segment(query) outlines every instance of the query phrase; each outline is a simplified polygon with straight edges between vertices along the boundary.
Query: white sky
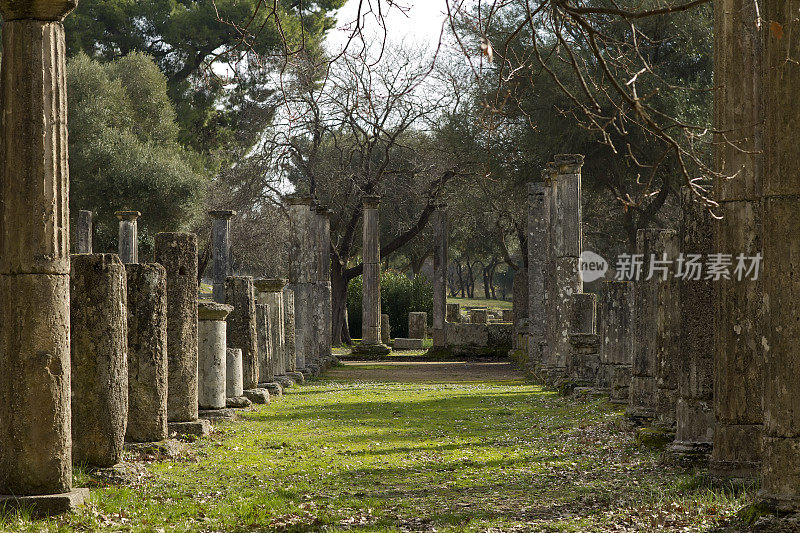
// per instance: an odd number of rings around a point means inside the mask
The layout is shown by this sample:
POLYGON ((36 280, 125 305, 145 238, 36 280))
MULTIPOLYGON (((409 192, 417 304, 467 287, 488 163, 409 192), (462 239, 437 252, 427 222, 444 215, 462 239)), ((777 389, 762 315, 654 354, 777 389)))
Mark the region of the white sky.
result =
MULTIPOLYGON (((404 12, 394 6, 384 18, 387 28, 387 37, 390 42, 400 43, 404 41, 408 45, 433 50, 438 44, 443 24, 446 18, 446 9, 444 0, 398 0, 398 5, 404 7, 404 12)), ((370 11, 370 5, 376 12, 380 1, 382 9, 386 9, 386 2, 382 0, 349 0, 337 13, 337 26, 328 34, 327 43, 330 53, 335 54, 341 51, 350 34, 347 26, 355 20, 360 3, 366 36, 382 35, 383 31, 378 25, 376 16, 371 14, 363 17, 364 12, 370 11)))

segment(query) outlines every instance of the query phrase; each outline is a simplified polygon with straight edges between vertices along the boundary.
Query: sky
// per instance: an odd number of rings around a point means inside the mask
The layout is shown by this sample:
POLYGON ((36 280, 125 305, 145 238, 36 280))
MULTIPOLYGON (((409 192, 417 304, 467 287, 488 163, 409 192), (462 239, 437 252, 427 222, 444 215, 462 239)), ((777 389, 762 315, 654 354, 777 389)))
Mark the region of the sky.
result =
MULTIPOLYGON (((387 37, 390 42, 398 43, 405 42, 416 47, 420 46, 426 49, 432 49, 437 46, 444 21, 446 17, 444 0, 397 0, 398 5, 408 9, 403 12, 396 8, 389 9, 389 15, 385 17, 387 28, 387 37)), ((331 31, 327 39, 327 44, 330 52, 335 54, 341 51, 350 34, 346 26, 355 20, 359 5, 362 4, 362 13, 369 10, 369 4, 377 11, 377 2, 381 1, 382 8, 386 7, 385 0, 348 0, 344 6, 337 12, 337 27, 331 31)), ((365 18, 366 35, 382 34, 382 30, 378 25, 375 17, 370 15, 365 18)))

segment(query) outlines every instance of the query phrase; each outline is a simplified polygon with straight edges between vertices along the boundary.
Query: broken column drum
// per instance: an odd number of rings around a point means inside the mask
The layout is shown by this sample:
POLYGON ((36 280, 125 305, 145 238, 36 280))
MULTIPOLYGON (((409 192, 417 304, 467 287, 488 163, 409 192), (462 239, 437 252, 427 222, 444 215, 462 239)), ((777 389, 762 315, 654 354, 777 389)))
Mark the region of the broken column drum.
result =
POLYGON ((225 303, 225 284, 226 278, 232 274, 231 261, 230 219, 236 215, 236 211, 230 210, 213 210, 208 212, 212 219, 212 248, 213 270, 213 301, 220 303, 225 303))
POLYGON ((530 183, 528 187, 528 219, 527 223, 528 241, 528 269, 527 273, 528 291, 528 341, 527 352, 529 369, 536 371, 546 362, 546 358, 548 324, 547 303, 547 286, 550 264, 548 260, 551 246, 550 241, 550 210, 552 202, 552 186, 549 180, 550 173, 544 172, 543 181, 530 183))
POLYGON ((73 256, 70 281, 71 305, 72 433, 72 455, 74 463, 109 468, 121 461, 128 414, 127 319, 127 287, 125 267, 116 254, 79 254, 73 256))
POLYGON ((78 216, 76 234, 76 246, 75 253, 82 254, 88 254, 92 253, 92 212, 87 210, 80 210, 78 216))
POLYGON ((387 344, 391 341, 390 334, 390 320, 388 314, 381 314, 381 340, 383 344, 387 344))
POLYGON ((611 403, 627 403, 631 376, 631 367, 633 359, 633 344, 634 334, 632 329, 633 313, 633 296, 634 282, 628 281, 604 281, 603 286, 601 306, 602 322, 601 338, 602 342, 601 353, 601 366, 599 380, 599 388, 608 389, 611 403))
POLYGON ((378 209, 380 198, 376 196, 364 196, 363 201, 363 267, 362 340, 360 344, 355 346, 353 352, 360 353, 385 354, 389 352, 389 348, 380 342, 380 318, 381 312, 380 289, 380 236, 378 218, 378 209))
POLYGON ((244 387, 243 386, 242 359, 241 349, 237 348, 226 348, 226 394, 227 398, 238 398, 243 396, 244 387))
POLYGON ((35 514, 64 511, 82 502, 88 491, 72 489, 70 401, 69 278, 70 267, 69 236, 66 70, 63 19, 75 6, 73 1, 12 2, 1 0, 3 59, 0 68, 0 99, 3 146, 0 167, 0 211, 4 224, 0 233, 0 369, 0 453, 0 504, 30 506, 35 514))
POLYGON ((227 339, 229 347, 242 348, 244 389, 254 389, 258 387, 259 379, 259 370, 258 347, 256 324, 256 309, 255 292, 253 278, 249 276, 230 276, 226 279, 225 288, 225 301, 234 307, 227 319, 227 339))
MULTIPOLYGON (((433 307, 432 326, 433 350, 446 348, 446 321, 455 321, 450 319, 450 309, 446 301, 447 293, 447 280, 449 233, 448 220, 445 203, 439 203, 434 213, 434 246, 433 269, 433 307)), ((457 306, 454 313, 459 314, 457 306)))
POLYGON ((167 280, 167 342, 168 364, 168 422, 195 422, 198 417, 198 351, 197 264, 197 236, 191 233, 158 233, 155 238, 155 260, 166 268, 167 280))
POLYGON ((167 344, 167 303, 166 272, 163 266, 157 263, 126 265, 128 318, 127 322, 128 336, 128 419, 125 440, 131 442, 153 442, 167 439, 167 379, 168 367, 167 344))
POLYGON ((226 407, 227 377, 227 344, 226 319, 233 308, 229 305, 221 304, 214 302, 200 302, 198 306, 198 404, 200 409, 222 409, 226 407))
POLYGON ((289 269, 289 285, 294 295, 295 326, 294 324, 296 368, 299 372, 307 369, 306 357, 311 362, 315 344, 313 333, 314 316, 313 311, 313 290, 315 279, 312 279, 312 265, 315 260, 309 236, 311 231, 310 219, 309 215, 312 202, 311 198, 294 196, 288 196, 286 200, 288 206, 290 230, 289 269))
POLYGON ((256 303, 256 324, 258 344, 259 360, 259 377, 260 387, 264 384, 273 382, 276 375, 279 375, 278 361, 281 359, 275 357, 273 351, 273 347, 271 343, 271 335, 270 312, 268 304, 256 303))
POLYGON ((137 221, 141 214, 139 211, 117 211, 115 214, 119 220, 118 248, 120 260, 125 264, 138 263, 138 225, 137 221))

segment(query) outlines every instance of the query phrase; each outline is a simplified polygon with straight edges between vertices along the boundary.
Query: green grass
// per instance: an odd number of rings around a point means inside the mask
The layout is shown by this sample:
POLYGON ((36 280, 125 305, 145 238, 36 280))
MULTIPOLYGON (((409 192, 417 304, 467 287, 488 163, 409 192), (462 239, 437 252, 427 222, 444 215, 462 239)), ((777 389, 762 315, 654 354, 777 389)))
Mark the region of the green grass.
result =
POLYGON ((458 303, 463 307, 467 306, 470 307, 482 307, 500 309, 510 309, 514 306, 511 301, 487 299, 471 298, 459 298, 447 297, 447 303, 458 303))
MULTIPOLYGON (((290 390, 284 398, 243 415, 243 420, 220 427, 213 435, 186 446, 189 451, 178 459, 144 462, 141 479, 126 485, 103 485, 93 490, 90 504, 74 514, 36 522, 20 514, 0 515, 0 531, 320 531, 586 531, 656 530, 663 531, 702 531, 731 518, 736 510, 749 502, 748 495, 714 491, 698 473, 660 463, 658 452, 636 446, 630 433, 622 429, 621 409, 602 400, 580 401, 560 397, 517 379, 490 375, 491 365, 474 367, 469 382, 438 374, 434 365, 426 382, 406 382, 398 369, 395 381, 375 381, 369 372, 394 372, 391 364, 338 367, 329 378, 290 390)), ((77 481, 84 485, 95 481, 80 472, 77 481)))

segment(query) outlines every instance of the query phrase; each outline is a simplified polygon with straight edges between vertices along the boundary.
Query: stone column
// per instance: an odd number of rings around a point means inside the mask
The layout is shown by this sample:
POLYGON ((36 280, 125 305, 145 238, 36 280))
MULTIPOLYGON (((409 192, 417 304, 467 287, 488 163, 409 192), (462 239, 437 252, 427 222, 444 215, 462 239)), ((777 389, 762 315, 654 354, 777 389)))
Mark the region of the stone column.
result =
MULTIPOLYGON (((678 380, 680 361, 683 356, 681 352, 681 309, 679 281, 672 273, 672 264, 670 264, 670 272, 666 280, 659 279, 658 292, 658 304, 659 311, 656 324, 657 344, 655 374, 656 386, 655 425, 669 433, 673 433, 675 429, 678 392, 678 380)), ((670 234, 663 237, 664 248, 658 259, 665 253, 668 260, 677 261, 680 251, 680 239, 677 232, 670 230, 670 234)))
POLYGON ((762 70, 764 133, 763 220, 763 354, 766 360, 763 379, 763 448, 762 483, 759 495, 770 506, 780 511, 797 512, 800 508, 800 386, 797 380, 800 364, 797 341, 800 336, 800 310, 797 305, 800 282, 796 275, 800 266, 800 221, 797 216, 800 203, 800 185, 796 143, 797 121, 800 116, 800 104, 794 91, 786 85, 800 82, 797 71, 791 67, 800 55, 800 48, 796 42, 800 24, 796 15, 797 3, 771 0, 765 2, 765 19, 783 28, 783 38, 776 36, 774 31, 762 31, 765 64, 762 70))
POLYGON ((294 292, 290 285, 286 285, 283 292, 284 310, 284 335, 286 360, 294 363, 295 371, 300 371, 297 367, 295 336, 295 303, 294 292))
POLYGON ((601 305, 602 324, 601 335, 602 344, 601 349, 601 366, 598 386, 602 389, 608 389, 611 403, 627 403, 633 357, 633 343, 634 335, 632 326, 633 316, 633 282, 627 281, 604 281, 601 305))
POLYGON ((243 380, 242 357, 240 348, 226 348, 226 397, 229 399, 243 397, 243 380))
POLYGON ((318 252, 317 283, 319 288, 318 299, 321 319, 319 332, 320 338, 320 353, 321 361, 326 365, 333 360, 332 347, 332 295, 330 275, 331 260, 330 255, 330 216, 332 212, 327 206, 318 206, 317 212, 318 252))
POLYGON ((390 352, 389 348, 380 342, 380 317, 381 313, 380 290, 380 237, 378 217, 378 209, 380 198, 376 196, 364 196, 363 201, 363 292, 362 315, 362 342, 353 348, 353 353, 386 354, 390 352))
POLYGON ((167 322, 167 302, 166 271, 159 263, 126 265, 127 282, 128 336, 128 419, 125 440, 131 442, 152 442, 164 440, 168 437, 167 402, 168 387, 167 322))
POLYGON ((514 271, 512 285, 512 309, 507 311, 512 315, 509 321, 513 323, 512 330, 512 349, 517 350, 526 349, 521 344, 520 339, 528 334, 528 322, 529 302, 528 273, 523 264, 518 270, 514 271))
POLYGON ((208 434, 210 427, 207 421, 198 419, 198 315, 197 298, 198 292, 197 279, 198 261, 197 256, 198 248, 196 235, 191 233, 158 233, 155 238, 155 261, 165 266, 167 278, 167 318, 168 396, 167 396, 169 431, 181 434, 203 435, 208 434))
POLYGON ((76 4, 67 0, 44 0, 37 2, 16 2, 1 0, 0 5, 2 20, 3 59, 0 68, 0 106, 3 110, 1 125, 3 142, 0 160, 0 216, 4 222, 0 235, 0 369, 0 457, 0 505, 30 507, 36 515, 64 511, 81 503, 89 491, 72 489, 70 401, 69 276, 70 271, 65 61, 63 18, 76 4))
POLYGON ((249 390, 258 388, 259 380, 259 370, 258 347, 256 324, 256 304, 253 278, 249 276, 230 276, 226 278, 225 289, 225 301, 234 308, 227 318, 227 340, 229 347, 242 348, 243 366, 243 378, 244 388, 249 390))
POLYGON ((118 250, 121 261, 126 264, 138 263, 138 230, 137 221, 141 214, 139 211, 117 211, 115 214, 119 220, 118 250))
POLYGON ((87 210, 80 210, 78 216, 76 235, 76 253, 81 254, 91 254, 92 252, 93 231, 92 220, 92 212, 87 210))
POLYGON ((100 467, 109 467, 121 462, 128 412, 127 321, 127 296, 125 268, 116 254, 81 254, 73 256, 70 282, 71 304, 70 316, 72 388, 72 457, 74 463, 100 467))
POLYGON ((226 408, 227 374, 227 336, 226 319, 233 308, 229 305, 201 301, 198 305, 198 403, 200 410, 217 410, 226 408))
MULTIPOLYGON (((672 308, 669 304, 669 292, 674 291, 674 283, 669 280, 663 280, 661 272, 654 273, 651 279, 646 279, 649 275, 652 259, 661 260, 665 253, 670 260, 677 258, 678 238, 675 231, 658 229, 646 229, 637 231, 637 253, 642 255, 641 275, 634 288, 633 336, 634 346, 632 369, 627 416, 639 424, 647 424, 654 421, 658 413, 664 413, 663 409, 658 409, 659 376, 663 376, 661 380, 666 385, 669 377, 661 367, 666 359, 669 339, 665 336, 670 323, 665 321, 672 308)), ((668 400, 667 394, 662 393, 661 399, 664 405, 668 400)), ((672 268, 670 264, 670 276, 672 268)))
MULTIPOLYGON (((715 222, 715 248, 717 252, 751 257, 762 252, 762 195, 765 148, 763 144, 764 118, 762 107, 766 91, 762 91, 762 36, 771 35, 756 24, 759 16, 757 4, 744 0, 721 0, 715 4, 714 129, 720 132, 715 138, 715 167, 718 172, 734 179, 719 179, 715 184, 715 199, 720 203, 717 212, 723 219, 715 222)), ((710 471, 712 477, 722 480, 756 481, 760 473, 762 442, 762 372, 765 367, 764 318, 767 306, 763 297, 761 279, 714 281, 714 412, 716 421, 710 471)), ((790 114, 780 113, 790 120, 790 114)))
POLYGON ((528 239, 528 270, 527 274, 528 294, 528 368, 535 373, 546 361, 548 321, 546 292, 549 268, 548 255, 551 248, 550 237, 550 210, 552 202, 552 188, 548 174, 544 174, 548 181, 533 182, 528 185, 527 225, 528 239))
MULTIPOLYGON (((691 460, 708 461, 712 446, 714 427, 713 398, 713 375, 714 333, 713 314, 708 311, 714 307, 714 282, 708 279, 681 279, 678 283, 680 303, 680 334, 678 340, 680 351, 678 379, 678 397, 676 409, 676 437, 670 448, 673 453, 691 460)), ((684 258, 692 254, 701 254, 705 257, 714 252, 713 233, 713 220, 707 207, 700 202, 688 187, 681 189, 681 201, 682 215, 680 231, 681 254, 684 258)))
POLYGON ((408 337, 414 339, 426 339, 427 319, 427 312, 410 312, 408 316, 408 337))
POLYGON ((390 320, 388 314, 381 314, 381 343, 388 345, 391 339, 390 336, 390 320))
POLYGON ((581 170, 584 156, 576 154, 555 155, 555 163, 551 167, 553 189, 550 212, 550 241, 552 257, 553 287, 552 342, 548 342, 548 360, 543 369, 546 380, 555 386, 565 377, 568 355, 570 351, 569 330, 570 307, 573 295, 582 292, 582 282, 579 262, 582 249, 581 170))
POLYGON ((433 269, 433 310, 432 323, 433 351, 446 349, 447 294, 448 257, 449 237, 448 218, 445 203, 439 203, 434 213, 434 246, 433 269))
POLYGON ((289 267, 289 285, 294 295, 295 317, 295 344, 296 370, 306 373, 313 373, 313 369, 309 367, 315 351, 314 325, 313 290, 315 280, 311 277, 314 258, 312 254, 310 219, 309 215, 312 202, 311 198, 294 196, 287 196, 286 200, 288 206, 290 230, 289 267))
POLYGON ((213 210, 208 212, 212 219, 212 247, 213 269, 213 301, 220 303, 225 303, 225 288, 226 278, 232 274, 231 261, 230 219, 236 215, 236 211, 230 210, 213 210))
POLYGON ((600 364, 600 358, 599 351, 600 339, 596 332, 596 295, 587 293, 573 294, 571 306, 570 321, 570 343, 571 349, 567 363, 567 371, 569 379, 569 388, 582 387, 592 387, 596 385, 600 364))
POLYGON ((267 306, 269 331, 268 329, 269 341, 272 352, 273 372, 272 381, 276 381, 285 387, 290 387, 295 380, 301 383, 304 379, 302 374, 289 370, 290 363, 285 343, 285 323, 283 295, 283 290, 286 284, 286 279, 260 279, 255 282, 257 291, 258 303, 267 306))

